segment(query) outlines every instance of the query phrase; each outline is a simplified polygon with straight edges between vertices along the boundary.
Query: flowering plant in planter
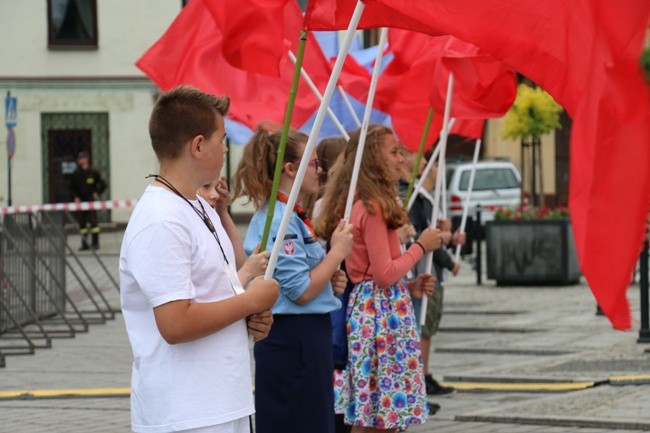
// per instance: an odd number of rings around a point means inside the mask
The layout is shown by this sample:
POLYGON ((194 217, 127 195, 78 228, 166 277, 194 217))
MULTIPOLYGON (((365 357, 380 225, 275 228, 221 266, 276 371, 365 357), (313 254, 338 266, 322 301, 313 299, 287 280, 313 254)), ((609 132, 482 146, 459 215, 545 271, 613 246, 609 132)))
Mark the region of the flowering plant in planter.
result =
POLYGON ((568 218, 569 216, 569 210, 566 206, 561 206, 554 208, 550 208, 545 206, 541 207, 535 207, 528 204, 524 204, 513 208, 498 208, 494 216, 495 220, 550 220, 568 218))
POLYGON ((496 211, 494 221, 488 221, 485 226, 486 232, 487 262, 488 279, 496 279, 497 285, 520 284, 564 285, 577 283, 581 276, 568 209, 564 207, 551 208, 530 206, 526 203, 516 208, 501 208, 496 211))

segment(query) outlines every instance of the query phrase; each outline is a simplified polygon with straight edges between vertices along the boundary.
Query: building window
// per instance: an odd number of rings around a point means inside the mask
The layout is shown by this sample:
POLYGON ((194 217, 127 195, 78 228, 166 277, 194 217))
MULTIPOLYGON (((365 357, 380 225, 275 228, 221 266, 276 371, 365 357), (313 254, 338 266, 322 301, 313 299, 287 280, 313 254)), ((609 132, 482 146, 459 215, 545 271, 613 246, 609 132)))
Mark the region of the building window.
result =
POLYGON ((48 0, 48 45, 50 48, 73 47, 83 47, 96 48, 98 44, 97 25, 97 13, 96 0, 48 0))

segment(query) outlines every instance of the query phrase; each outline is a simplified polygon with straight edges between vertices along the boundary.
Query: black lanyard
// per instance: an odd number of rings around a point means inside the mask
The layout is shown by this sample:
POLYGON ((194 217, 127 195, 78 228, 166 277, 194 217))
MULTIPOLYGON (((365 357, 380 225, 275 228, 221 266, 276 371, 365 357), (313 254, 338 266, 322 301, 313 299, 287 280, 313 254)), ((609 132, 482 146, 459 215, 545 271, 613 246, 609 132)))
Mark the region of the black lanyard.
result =
POLYGON ((200 200, 201 199, 196 198, 200 206, 200 210, 197 208, 185 197, 168 181, 159 175, 152 174, 145 177, 146 178, 154 177, 156 181, 161 183, 166 186, 173 192, 187 202, 190 206, 202 220, 208 229, 212 234, 216 240, 218 244, 222 254, 223 258, 227 265, 229 265, 229 262, 226 256, 216 230, 214 226, 200 200))

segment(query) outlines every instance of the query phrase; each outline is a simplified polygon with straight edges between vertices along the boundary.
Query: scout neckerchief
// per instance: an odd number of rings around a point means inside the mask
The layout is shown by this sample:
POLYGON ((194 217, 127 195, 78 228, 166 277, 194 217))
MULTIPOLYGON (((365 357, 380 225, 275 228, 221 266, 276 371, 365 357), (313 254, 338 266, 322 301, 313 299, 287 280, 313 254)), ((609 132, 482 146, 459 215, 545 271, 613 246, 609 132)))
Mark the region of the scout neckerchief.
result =
MULTIPOLYGON (((313 236, 315 236, 315 232, 312 226, 310 219, 308 218, 306 210, 303 208, 296 202, 293 209, 299 217, 308 228, 313 236)), ((279 190, 277 194, 277 199, 286 204, 288 201, 288 196, 279 190)))

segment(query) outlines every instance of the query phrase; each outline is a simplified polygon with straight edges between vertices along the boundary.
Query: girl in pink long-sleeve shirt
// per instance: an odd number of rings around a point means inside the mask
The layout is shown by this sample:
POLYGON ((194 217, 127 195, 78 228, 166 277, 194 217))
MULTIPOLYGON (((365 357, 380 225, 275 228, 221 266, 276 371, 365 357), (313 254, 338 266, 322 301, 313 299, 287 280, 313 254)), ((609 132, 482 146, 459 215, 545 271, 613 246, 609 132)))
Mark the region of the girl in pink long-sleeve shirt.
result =
MULTIPOLYGON (((346 369, 335 377, 336 412, 345 414, 345 423, 353 426, 352 433, 394 432, 409 425, 427 422, 428 415, 419 341, 411 298, 432 292, 435 280, 431 274, 420 275, 416 280, 406 281, 404 276, 426 252, 432 251, 440 246, 440 234, 438 230, 427 229, 403 255, 400 251, 400 241, 396 229, 409 222, 406 212, 397 200, 397 182, 403 158, 399 152, 399 144, 389 128, 373 124, 368 131, 350 221, 353 226, 353 248, 345 263, 349 279, 355 284, 350 295, 347 312, 348 358, 346 369)), ((345 151, 332 169, 332 175, 325 188, 321 216, 316 222, 316 232, 321 237, 327 240, 342 216, 350 183, 359 137, 359 131, 352 134, 345 151)))

